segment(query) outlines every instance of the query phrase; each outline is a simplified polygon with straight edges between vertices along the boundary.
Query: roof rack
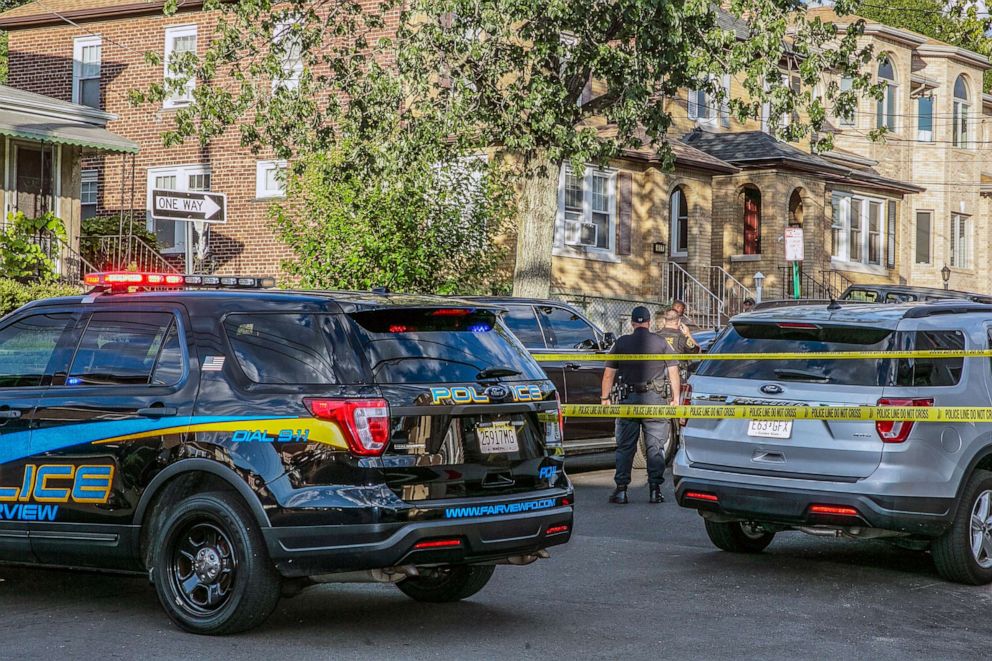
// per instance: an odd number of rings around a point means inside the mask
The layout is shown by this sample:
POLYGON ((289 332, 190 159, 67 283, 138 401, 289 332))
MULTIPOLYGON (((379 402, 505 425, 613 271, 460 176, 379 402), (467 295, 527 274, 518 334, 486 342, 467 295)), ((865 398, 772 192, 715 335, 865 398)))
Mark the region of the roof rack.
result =
POLYGON ((981 312, 992 313, 992 304, 986 304, 958 301, 951 299, 944 301, 932 301, 922 305, 918 305, 911 308, 906 311, 904 318, 911 319, 924 318, 934 316, 954 314, 963 314, 977 312, 981 312))

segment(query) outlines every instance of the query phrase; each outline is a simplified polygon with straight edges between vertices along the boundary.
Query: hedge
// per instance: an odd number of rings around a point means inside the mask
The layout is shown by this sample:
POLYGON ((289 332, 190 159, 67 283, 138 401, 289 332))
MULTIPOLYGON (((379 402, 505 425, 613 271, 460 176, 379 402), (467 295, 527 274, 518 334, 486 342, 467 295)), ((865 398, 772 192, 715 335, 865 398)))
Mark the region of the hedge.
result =
POLYGON ((56 283, 36 283, 26 284, 7 278, 0 278, 0 317, 1 317, 31 301, 51 297, 78 295, 83 291, 80 287, 56 283))

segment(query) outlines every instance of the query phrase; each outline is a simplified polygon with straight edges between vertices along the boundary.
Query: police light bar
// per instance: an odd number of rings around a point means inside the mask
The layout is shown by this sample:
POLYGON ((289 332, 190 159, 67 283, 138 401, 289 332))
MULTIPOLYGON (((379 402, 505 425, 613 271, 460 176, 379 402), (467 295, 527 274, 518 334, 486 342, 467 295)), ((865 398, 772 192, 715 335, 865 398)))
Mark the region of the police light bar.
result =
POLYGON ((186 275, 165 273, 133 272, 100 272, 86 274, 83 280, 86 285, 114 290, 126 290, 132 288, 176 289, 185 288, 270 288, 275 286, 275 279, 268 277, 186 275))

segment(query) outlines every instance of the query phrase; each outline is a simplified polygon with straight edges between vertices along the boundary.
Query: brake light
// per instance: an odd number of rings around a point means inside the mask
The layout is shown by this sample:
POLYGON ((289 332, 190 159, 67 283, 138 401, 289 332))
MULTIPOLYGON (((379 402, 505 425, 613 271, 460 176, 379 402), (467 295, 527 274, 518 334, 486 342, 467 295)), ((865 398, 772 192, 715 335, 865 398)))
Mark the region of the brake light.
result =
MULTIPOLYGON (((557 407, 556 413, 557 415, 557 436, 553 438, 554 443, 546 443, 549 445, 561 445, 564 435, 564 419, 560 396, 556 390, 555 396, 557 407)), ((547 429, 549 440, 554 434, 554 430, 553 423, 547 423, 549 428, 547 429)))
POLYGON ((549 536, 568 532, 570 528, 568 525, 563 524, 546 528, 546 535, 549 536))
POLYGON ((714 494, 705 492, 689 491, 684 492, 684 498, 688 499, 705 501, 710 502, 719 502, 718 496, 714 494))
POLYGON ((384 452, 390 437, 390 417, 388 403, 382 399, 363 400, 353 399, 321 399, 304 399, 308 409, 315 418, 333 421, 337 423, 352 453, 359 456, 379 456, 384 452))
POLYGON ((443 539, 427 540, 418 542, 413 546, 414 550, 444 549, 460 547, 462 543, 460 539, 456 538, 452 538, 450 539, 443 539))
POLYGON ((785 322, 776 324, 779 328, 792 329, 801 329, 814 330, 818 329, 818 326, 814 324, 803 323, 793 322, 785 322))
MULTIPOLYGON (((886 443, 901 443, 906 441, 914 425, 913 421, 896 421, 876 420, 875 425, 880 439, 886 443)), ((880 407, 931 407, 934 403, 933 398, 880 398, 876 404, 880 407)))
POLYGON ((809 511, 813 514, 819 514, 841 516, 859 516, 859 512, 855 508, 846 506, 828 505, 815 504, 810 506, 809 511))
POLYGON ((431 316, 442 317, 460 317, 472 314, 473 310, 465 308, 441 308, 443 309, 438 309, 431 312, 431 316))
MULTIPOLYGON (((692 394, 692 386, 687 382, 682 383, 680 404, 683 406, 687 406, 691 404, 692 394)), ((684 426, 688 423, 688 418, 681 418, 679 421, 680 426, 684 426)))

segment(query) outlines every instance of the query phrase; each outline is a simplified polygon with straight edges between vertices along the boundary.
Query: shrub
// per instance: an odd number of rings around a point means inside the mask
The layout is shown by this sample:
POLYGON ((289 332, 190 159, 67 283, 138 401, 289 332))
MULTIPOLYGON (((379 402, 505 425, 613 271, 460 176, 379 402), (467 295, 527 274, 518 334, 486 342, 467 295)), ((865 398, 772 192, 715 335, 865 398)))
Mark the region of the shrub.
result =
POLYGON ((82 291, 80 287, 52 282, 43 283, 41 282, 26 284, 7 278, 0 278, 0 317, 1 317, 34 300, 62 296, 78 295, 82 291))

